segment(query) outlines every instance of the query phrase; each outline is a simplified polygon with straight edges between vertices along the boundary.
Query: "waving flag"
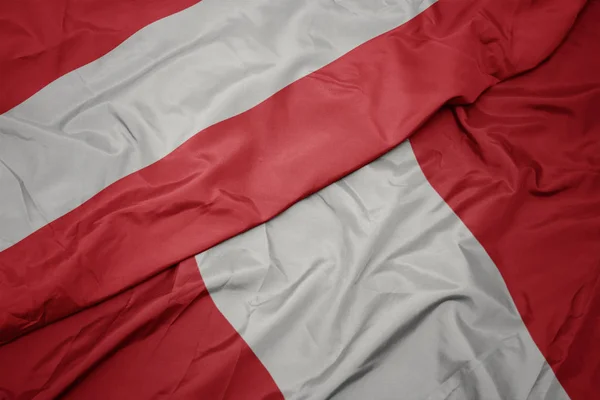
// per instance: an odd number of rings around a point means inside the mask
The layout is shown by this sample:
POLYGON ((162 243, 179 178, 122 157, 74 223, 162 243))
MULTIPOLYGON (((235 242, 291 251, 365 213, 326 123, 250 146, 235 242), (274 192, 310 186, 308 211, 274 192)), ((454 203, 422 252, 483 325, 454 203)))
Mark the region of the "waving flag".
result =
POLYGON ((599 0, 317 0, 313 1, 221 0, 46 0, 3 1, 0 8, 0 399, 581 399, 600 398, 600 27, 599 0))

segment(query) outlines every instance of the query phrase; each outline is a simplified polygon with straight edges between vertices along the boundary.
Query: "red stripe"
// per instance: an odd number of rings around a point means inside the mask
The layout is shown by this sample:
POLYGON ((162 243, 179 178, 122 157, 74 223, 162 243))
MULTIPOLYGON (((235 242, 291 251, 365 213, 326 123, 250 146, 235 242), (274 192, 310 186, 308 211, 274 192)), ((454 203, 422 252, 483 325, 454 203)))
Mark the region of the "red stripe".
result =
POLYGON ((248 399, 248 388, 252 388, 252 398, 274 400, 283 398, 269 374, 252 351, 216 307, 202 281, 195 260, 191 258, 104 302, 65 319, 49 325, 2 347, 2 361, 0 365, 0 398, 5 399, 103 399, 148 399, 155 398, 198 399, 248 399))
POLYGON ((600 119, 598 115, 600 100, 600 53, 597 48, 600 41, 600 1, 591 1, 567 41, 549 61, 531 73, 495 86, 471 106, 446 108, 410 140, 426 176, 484 246, 500 270, 531 334, 572 399, 600 399, 600 119))
POLYGON ((38 0, 2 0, 0 7, 0 113, 6 112, 61 76, 94 60, 109 52, 133 34, 148 24, 189 7, 201 0, 38 0))
MULTIPOLYGON (((559 43, 581 6, 582 1, 553 1, 523 5, 518 0, 500 1, 455 0, 441 1, 407 24, 373 40, 324 68, 291 85, 248 112, 213 126, 198 134, 164 159, 115 183, 81 206, 0 254, 0 341, 9 341, 29 330, 37 328, 108 298, 225 239, 272 217, 299 199, 323 187, 374 159, 405 139, 446 101, 472 101, 484 90, 498 80, 533 66, 559 43)), ((32 357, 25 349, 22 358, 32 357)))

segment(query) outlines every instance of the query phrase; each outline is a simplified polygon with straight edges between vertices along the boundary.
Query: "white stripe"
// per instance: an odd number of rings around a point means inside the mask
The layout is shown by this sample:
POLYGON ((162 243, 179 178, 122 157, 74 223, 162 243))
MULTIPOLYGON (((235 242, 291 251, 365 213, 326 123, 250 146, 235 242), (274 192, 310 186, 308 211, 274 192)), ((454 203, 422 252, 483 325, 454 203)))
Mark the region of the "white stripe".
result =
POLYGON ((305 2, 294 0, 204 0, 195 6, 150 25, 105 56, 57 80, 25 102, 0 117, 0 220, 0 251, 81 204, 109 184, 163 157, 200 130, 252 107, 285 86, 332 61, 364 42, 407 21, 428 7, 434 0, 320 0, 305 2))
POLYGON ((200 271, 217 306, 252 348, 288 399, 543 399, 563 399, 567 396, 528 333, 497 269, 483 248, 427 181, 416 161, 409 143, 405 142, 389 154, 335 184, 304 200, 271 221, 219 245, 197 256, 200 271))

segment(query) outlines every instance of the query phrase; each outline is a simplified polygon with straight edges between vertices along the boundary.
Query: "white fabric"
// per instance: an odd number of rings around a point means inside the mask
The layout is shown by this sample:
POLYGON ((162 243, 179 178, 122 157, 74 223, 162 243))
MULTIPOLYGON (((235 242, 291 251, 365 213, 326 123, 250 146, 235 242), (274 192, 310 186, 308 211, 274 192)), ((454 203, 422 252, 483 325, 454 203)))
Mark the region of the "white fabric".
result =
POLYGON ((510 400, 533 399, 567 399, 566 394, 527 331, 496 267, 483 248, 427 181, 416 161, 409 143, 405 142, 387 155, 331 186, 302 201, 271 221, 208 250, 196 257, 203 278, 218 308, 247 342, 271 374, 287 399, 455 399, 510 400))
POLYGON ((320 0, 308 1, 286 0, 203 0, 199 4, 150 25, 103 57, 58 79, 19 106, 0 116, 0 250, 10 246, 44 225, 73 209, 113 182, 160 159, 203 128, 251 108, 285 86, 334 60, 358 45, 405 22, 427 8, 434 0, 320 0))

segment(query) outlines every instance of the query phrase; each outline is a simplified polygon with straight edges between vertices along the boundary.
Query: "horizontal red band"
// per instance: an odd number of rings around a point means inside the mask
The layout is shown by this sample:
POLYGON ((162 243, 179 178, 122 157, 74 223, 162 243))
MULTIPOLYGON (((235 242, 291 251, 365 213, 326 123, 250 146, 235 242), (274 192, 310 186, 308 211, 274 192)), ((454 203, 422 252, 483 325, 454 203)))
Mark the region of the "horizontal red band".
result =
POLYGON ((0 114, 6 112, 61 76, 95 60, 113 49, 143 27, 153 22, 182 10, 201 0, 138 0, 134 1, 114 0, 87 0, 81 1, 59 0, 20 0, 0 2, 0 114))
POLYGON ((407 138, 446 102, 471 102, 497 81, 535 66, 559 44, 582 6, 583 1, 553 1, 524 5, 516 0, 505 1, 443 0, 408 23, 363 45, 333 63, 286 88, 251 110, 202 131, 165 158, 113 184, 78 208, 46 226, 0 254, 0 340, 5 342, 105 300, 139 284, 179 262, 272 217, 297 201, 371 161, 407 138))

